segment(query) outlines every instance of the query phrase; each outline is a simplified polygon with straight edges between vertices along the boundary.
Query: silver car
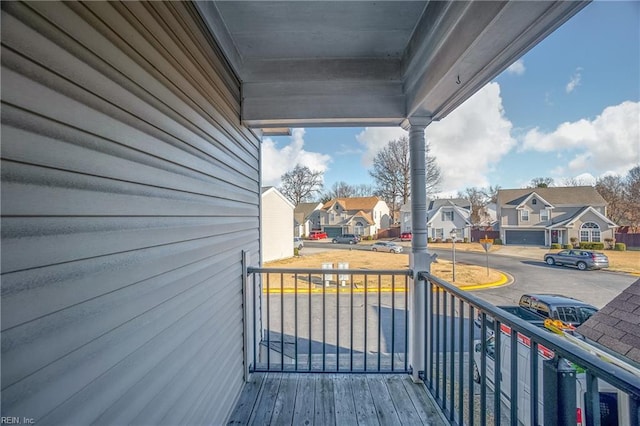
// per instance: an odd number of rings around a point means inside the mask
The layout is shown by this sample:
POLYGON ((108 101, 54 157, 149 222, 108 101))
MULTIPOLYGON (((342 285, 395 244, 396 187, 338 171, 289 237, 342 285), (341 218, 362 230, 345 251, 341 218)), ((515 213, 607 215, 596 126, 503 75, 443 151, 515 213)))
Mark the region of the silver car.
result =
POLYGON ((371 248, 372 251, 377 251, 395 253, 399 253, 403 252, 403 247, 392 242, 379 241, 379 242, 374 243, 371 248))
POLYGON ((294 248, 296 248, 301 251, 304 246, 304 243, 301 237, 294 237, 294 241, 293 242, 294 248))
POLYGON ((544 261, 549 265, 563 265, 576 267, 580 270, 595 269, 607 268, 609 265, 608 257, 601 253, 587 250, 575 249, 571 249, 569 250, 563 250, 557 253, 549 253, 544 256, 544 261))

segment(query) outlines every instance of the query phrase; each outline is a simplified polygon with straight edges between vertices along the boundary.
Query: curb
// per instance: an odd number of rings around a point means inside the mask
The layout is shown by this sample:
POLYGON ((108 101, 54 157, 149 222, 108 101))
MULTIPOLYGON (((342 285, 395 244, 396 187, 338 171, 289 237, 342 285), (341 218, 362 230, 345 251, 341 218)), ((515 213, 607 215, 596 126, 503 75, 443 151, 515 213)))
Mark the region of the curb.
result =
MULTIPOLYGON (((365 293, 365 289, 363 288, 352 288, 344 286, 346 287, 325 287, 309 289, 297 289, 290 288, 280 289, 272 288, 268 290, 263 287, 262 294, 308 294, 330 294, 343 293, 347 294, 354 293, 354 294, 365 293)), ((458 286, 460 290, 470 291, 494 288, 510 285, 514 281, 512 277, 505 273, 500 272, 501 278, 497 281, 491 283, 477 284, 458 286)), ((406 288, 397 288, 393 289, 388 287, 379 289, 374 287, 374 288, 366 288, 367 293, 402 293, 406 292, 406 288)))

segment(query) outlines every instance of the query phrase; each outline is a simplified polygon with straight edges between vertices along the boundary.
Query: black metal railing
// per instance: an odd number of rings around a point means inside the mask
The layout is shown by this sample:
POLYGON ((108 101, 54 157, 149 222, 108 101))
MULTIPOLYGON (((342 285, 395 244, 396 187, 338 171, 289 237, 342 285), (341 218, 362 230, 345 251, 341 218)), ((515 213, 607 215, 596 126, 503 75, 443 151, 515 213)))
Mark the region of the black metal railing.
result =
POLYGON ((580 347, 573 337, 565 337, 535 326, 452 285, 424 271, 418 276, 426 282, 426 304, 424 350, 426 364, 419 370, 425 384, 450 422, 458 425, 513 424, 535 425, 546 424, 598 425, 603 424, 640 425, 640 375, 635 366, 611 358, 607 361, 580 347))
POLYGON ((278 268, 247 268, 248 283, 254 291, 253 303, 251 307, 253 343, 250 371, 317 372, 364 372, 368 373, 387 372, 409 372, 407 356, 408 346, 408 284, 409 270, 300 269, 278 268))

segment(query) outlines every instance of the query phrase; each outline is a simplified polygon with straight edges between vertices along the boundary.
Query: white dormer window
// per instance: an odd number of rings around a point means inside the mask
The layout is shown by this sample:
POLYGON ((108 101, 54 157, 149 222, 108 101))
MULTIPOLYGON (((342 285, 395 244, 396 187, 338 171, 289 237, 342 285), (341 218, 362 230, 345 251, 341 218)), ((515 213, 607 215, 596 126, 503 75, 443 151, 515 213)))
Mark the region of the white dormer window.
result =
POLYGON ((442 221, 453 221, 453 211, 443 211, 442 214, 442 221))
POLYGON ((525 209, 520 211, 520 217, 521 221, 529 221, 529 211, 525 209))
POLYGON ((532 199, 532 205, 536 205, 537 203, 537 199, 533 198, 535 199, 532 199))

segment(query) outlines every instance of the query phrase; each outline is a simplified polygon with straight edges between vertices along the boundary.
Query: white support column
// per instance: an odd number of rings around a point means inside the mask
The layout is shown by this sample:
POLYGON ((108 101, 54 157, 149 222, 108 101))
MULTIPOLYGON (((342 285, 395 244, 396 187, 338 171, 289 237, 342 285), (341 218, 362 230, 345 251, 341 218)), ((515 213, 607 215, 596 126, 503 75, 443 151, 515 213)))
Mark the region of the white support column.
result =
POLYGON ((418 376, 419 371, 425 368, 426 355, 424 350, 425 328, 425 310, 426 294, 424 282, 418 280, 417 271, 430 271, 430 259, 427 252, 427 208, 426 185, 426 141, 424 133, 426 126, 431 123, 431 118, 415 117, 406 120, 403 126, 409 133, 411 169, 411 198, 412 236, 412 251, 410 259, 410 266, 414 273, 413 284, 410 288, 411 311, 409 328, 410 341, 409 350, 410 360, 413 370, 412 377, 415 382, 421 381, 418 376))

